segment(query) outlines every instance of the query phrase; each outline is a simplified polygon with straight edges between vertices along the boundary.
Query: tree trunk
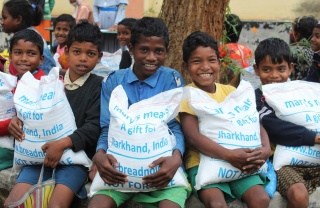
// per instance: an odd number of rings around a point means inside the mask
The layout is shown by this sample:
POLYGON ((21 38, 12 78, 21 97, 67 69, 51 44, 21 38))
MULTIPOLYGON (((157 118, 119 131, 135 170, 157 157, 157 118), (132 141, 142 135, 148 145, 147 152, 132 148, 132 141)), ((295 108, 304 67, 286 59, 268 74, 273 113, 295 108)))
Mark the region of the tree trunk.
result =
POLYGON ((202 31, 211 34, 219 42, 221 38, 223 33, 223 26, 226 9, 229 3, 229 0, 164 0, 161 9, 160 16, 166 23, 170 34, 169 53, 166 63, 166 65, 179 71, 187 83, 192 82, 187 72, 182 71, 182 47, 183 41, 191 32, 198 31, 202 31))

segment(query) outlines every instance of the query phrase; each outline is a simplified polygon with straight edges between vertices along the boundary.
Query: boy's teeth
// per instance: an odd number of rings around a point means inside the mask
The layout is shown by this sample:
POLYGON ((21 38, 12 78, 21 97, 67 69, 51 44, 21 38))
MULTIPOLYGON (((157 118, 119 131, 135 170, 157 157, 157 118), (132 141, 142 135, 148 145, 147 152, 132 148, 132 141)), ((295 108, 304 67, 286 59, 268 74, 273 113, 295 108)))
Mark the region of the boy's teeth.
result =
POLYGON ((199 76, 204 77, 208 77, 212 75, 210 74, 200 74, 199 76))
POLYGON ((156 65, 144 64, 148 67, 154 67, 156 65))

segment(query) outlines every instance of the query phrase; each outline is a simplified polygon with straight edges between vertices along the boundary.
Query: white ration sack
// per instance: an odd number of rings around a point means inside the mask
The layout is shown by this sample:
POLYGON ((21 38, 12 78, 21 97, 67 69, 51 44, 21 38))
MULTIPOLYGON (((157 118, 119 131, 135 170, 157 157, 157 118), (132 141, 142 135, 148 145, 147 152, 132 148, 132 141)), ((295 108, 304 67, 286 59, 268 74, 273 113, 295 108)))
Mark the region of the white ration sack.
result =
POLYGON ((122 49, 120 49, 113 53, 105 52, 104 51, 100 62, 96 66, 91 72, 100 76, 105 77, 109 75, 112 71, 119 70, 119 66, 121 61, 122 55, 122 49))
MULTIPOLYGON (((71 134, 77 129, 75 119, 71 108, 64 91, 64 86, 61 80, 59 80, 59 69, 55 67, 49 72, 48 76, 44 76, 39 80, 35 79, 30 72, 25 73, 22 77, 17 86, 14 97, 14 102, 19 119, 23 121, 23 130, 25 134, 25 139, 21 142, 16 140, 14 156, 14 168, 18 169, 25 165, 37 165, 43 163, 45 156, 41 148, 46 142, 58 140, 71 134)), ((89 159, 84 151, 74 152, 70 149, 67 149, 62 156, 59 164, 67 165, 76 164, 83 165, 87 167, 91 167, 91 160, 89 159)))
MULTIPOLYGON (((304 126, 309 129, 320 133, 320 84, 316 83, 296 80, 282 83, 263 85, 262 88, 263 94, 267 103, 273 108, 278 118, 295 124, 304 126)), ((278 170, 285 165, 300 166, 309 166, 320 165, 320 145, 317 144, 313 146, 297 146, 299 147, 277 145, 274 155, 273 162, 275 170, 278 170)))
MULTIPOLYGON (((1 72, 0 73, 0 122, 3 122, 12 118, 16 113, 14 106, 13 99, 13 95, 12 90, 16 87, 17 81, 17 77, 12 75, 1 72)), ((0 136, 0 147, 1 147, 13 150, 14 144, 14 139, 12 136, 6 135, 8 136, 0 136)))
MULTIPOLYGON (((167 91, 154 96, 148 99, 143 100, 128 107, 128 98, 121 84, 112 91, 109 105, 110 115, 110 123, 108 137, 108 154, 112 154, 117 159, 119 167, 116 169, 128 175, 128 182, 124 184, 109 185, 103 182, 98 172, 92 183, 90 190, 90 194, 92 195, 99 190, 110 189, 114 189, 125 192, 148 192, 156 190, 155 187, 151 189, 142 184, 142 177, 152 174, 158 171, 161 167, 148 168, 152 162, 161 157, 171 156, 176 143, 175 137, 169 130, 167 123, 177 116, 184 89, 180 88, 167 91)), ((183 171, 180 167, 167 187, 178 186, 183 186, 187 187, 187 180, 184 175, 183 171)))
MULTIPOLYGON (((206 136, 218 144, 228 149, 245 148, 256 148, 261 146, 260 131, 259 116, 256 109, 255 94, 252 85, 246 81, 241 81, 240 84, 236 90, 228 95, 223 102, 218 103, 202 90, 191 87, 185 87, 185 92, 188 100, 188 104, 198 117, 200 133, 206 136)), ((198 191, 201 187, 210 184, 226 182, 236 180, 248 176, 243 174, 240 169, 236 168, 229 163, 219 159, 212 158, 200 153, 200 162, 197 176, 196 177, 196 185, 195 187, 198 191)), ((267 164, 265 163, 258 172, 267 173, 267 164)))

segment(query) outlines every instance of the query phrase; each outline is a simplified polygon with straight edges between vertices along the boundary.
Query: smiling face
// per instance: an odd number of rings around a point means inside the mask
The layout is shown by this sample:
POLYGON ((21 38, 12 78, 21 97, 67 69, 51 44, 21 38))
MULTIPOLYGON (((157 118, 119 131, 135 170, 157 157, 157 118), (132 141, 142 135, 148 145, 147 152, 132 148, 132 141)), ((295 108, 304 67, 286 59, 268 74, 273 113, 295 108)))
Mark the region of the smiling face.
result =
POLYGON ((293 69, 293 63, 289 64, 288 63, 287 61, 283 61, 279 64, 277 63, 275 64, 271 62, 270 56, 267 55, 261 62, 260 60, 259 66, 255 65, 254 64, 254 69, 257 76, 260 76, 261 83, 264 85, 267 84, 278 83, 287 82, 290 75, 293 69))
POLYGON ((12 50, 9 56, 11 62, 16 70, 17 70, 19 78, 21 78, 23 74, 24 74, 29 71, 32 72, 37 69, 38 65, 42 63, 44 58, 42 54, 41 56, 40 53, 39 49, 34 43, 21 39, 20 41, 19 39, 15 45, 13 45, 12 50))
POLYGON ((119 42, 121 46, 126 46, 130 43, 131 33, 130 29, 126 26, 122 25, 118 25, 117 30, 117 39, 119 42))
POLYGON ((317 53, 320 54, 320 28, 314 28, 313 30, 313 34, 311 39, 310 41, 311 45, 311 49, 315 52, 319 52, 317 53))
POLYGON ((93 70, 96 65, 100 60, 103 53, 99 53, 98 48, 98 47, 90 42, 78 42, 76 41, 71 44, 70 48, 66 48, 66 54, 69 61, 69 70, 70 80, 73 82, 85 74, 93 70))
POLYGON ((10 14, 5 7, 2 10, 2 17, 1 24, 4 32, 7 33, 14 33, 18 31, 19 30, 19 26, 21 22, 21 16, 18 17, 20 18, 13 18, 10 14))
POLYGON ((215 50, 210 47, 206 47, 200 46, 191 52, 191 53, 187 63, 183 62, 183 68, 184 70, 188 70, 189 74, 192 79, 194 83, 198 88, 203 90, 209 93, 214 93, 216 89, 215 87, 215 83, 214 83, 217 78, 220 67, 220 62, 218 58, 215 50))
POLYGON ((60 46, 61 47, 65 46, 67 41, 68 34, 70 30, 70 26, 69 23, 65 22, 57 22, 54 30, 54 34, 57 42, 60 46))
POLYGON ((133 71, 136 76, 137 76, 139 80, 144 80, 155 73, 158 69, 160 67, 164 64, 166 58, 167 52, 167 50, 164 39, 161 37, 154 36, 148 37, 146 37, 142 35, 138 42, 134 46, 130 46, 130 50, 133 55, 135 63, 134 62, 133 71))

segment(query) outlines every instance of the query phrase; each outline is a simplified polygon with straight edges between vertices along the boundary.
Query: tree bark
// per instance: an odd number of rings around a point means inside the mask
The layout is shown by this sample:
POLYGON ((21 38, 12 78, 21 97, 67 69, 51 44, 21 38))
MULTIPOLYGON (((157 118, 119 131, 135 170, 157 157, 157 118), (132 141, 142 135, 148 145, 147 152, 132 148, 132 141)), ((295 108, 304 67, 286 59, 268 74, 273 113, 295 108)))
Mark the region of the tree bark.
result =
POLYGON ((182 71, 182 47, 183 41, 191 32, 198 31, 202 31, 210 34, 219 42, 222 36, 223 32, 223 28, 224 18, 227 7, 229 3, 229 0, 164 0, 161 8, 160 17, 165 21, 168 28, 170 37, 169 48, 169 53, 168 57, 166 61, 166 65, 179 71, 187 83, 192 82, 187 72, 182 71))

